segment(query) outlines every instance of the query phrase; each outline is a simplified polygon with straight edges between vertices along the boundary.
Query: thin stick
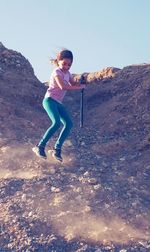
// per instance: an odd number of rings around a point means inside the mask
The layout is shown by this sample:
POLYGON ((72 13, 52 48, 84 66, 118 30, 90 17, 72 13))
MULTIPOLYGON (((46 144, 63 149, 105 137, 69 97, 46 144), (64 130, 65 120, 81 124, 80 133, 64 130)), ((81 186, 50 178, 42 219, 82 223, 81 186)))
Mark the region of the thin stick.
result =
MULTIPOLYGON (((83 121, 84 117, 83 119, 84 105, 84 101, 83 103, 84 97, 84 89, 81 90, 80 106, 80 128, 84 127, 83 126, 83 121)), ((80 84, 85 84, 85 77, 82 75, 81 74, 80 84)))
POLYGON ((81 92, 80 105, 80 128, 84 127, 83 126, 83 99, 84 95, 84 91, 82 88, 81 92))

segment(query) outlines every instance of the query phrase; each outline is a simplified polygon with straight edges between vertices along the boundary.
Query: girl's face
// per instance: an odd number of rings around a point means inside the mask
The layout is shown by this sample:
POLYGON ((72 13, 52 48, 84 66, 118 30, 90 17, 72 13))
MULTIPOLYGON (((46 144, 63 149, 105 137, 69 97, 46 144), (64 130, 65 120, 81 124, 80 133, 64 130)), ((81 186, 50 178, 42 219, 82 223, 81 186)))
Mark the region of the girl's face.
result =
POLYGON ((64 72, 67 72, 70 68, 72 64, 72 60, 67 58, 62 59, 64 60, 59 60, 58 63, 59 68, 64 72))

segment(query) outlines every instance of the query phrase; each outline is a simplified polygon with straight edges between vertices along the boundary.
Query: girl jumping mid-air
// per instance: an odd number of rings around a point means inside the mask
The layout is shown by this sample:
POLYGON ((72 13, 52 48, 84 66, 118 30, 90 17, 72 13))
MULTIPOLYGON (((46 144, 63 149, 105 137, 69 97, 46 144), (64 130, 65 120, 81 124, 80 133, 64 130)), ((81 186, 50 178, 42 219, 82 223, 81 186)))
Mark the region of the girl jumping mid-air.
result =
POLYGON ((68 136, 73 125, 70 116, 62 102, 67 90, 77 90, 85 88, 85 85, 81 85, 78 83, 73 81, 73 78, 69 71, 73 61, 73 55, 71 51, 67 50, 63 50, 59 52, 56 59, 52 61, 57 67, 54 70, 51 75, 49 83, 49 87, 47 91, 43 100, 43 106, 47 113, 51 121, 51 126, 47 130, 40 141, 37 146, 32 149, 36 154, 41 157, 46 159, 47 157, 45 152, 45 148, 47 143, 55 132, 58 130, 62 122, 63 127, 55 144, 54 149, 52 153, 53 157, 62 163, 61 149, 64 142, 68 136))

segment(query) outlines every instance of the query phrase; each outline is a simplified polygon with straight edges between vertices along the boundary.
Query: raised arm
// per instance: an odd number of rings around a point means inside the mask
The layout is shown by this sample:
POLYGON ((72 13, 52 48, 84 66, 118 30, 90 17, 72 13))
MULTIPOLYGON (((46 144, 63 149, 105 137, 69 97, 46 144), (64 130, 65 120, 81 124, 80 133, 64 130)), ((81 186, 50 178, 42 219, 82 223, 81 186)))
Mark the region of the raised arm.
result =
POLYGON ((57 85, 58 85, 60 89, 65 90, 80 90, 85 88, 85 85, 81 85, 77 83, 72 80, 71 81, 70 79, 68 84, 70 85, 66 85, 62 79, 58 74, 56 77, 55 75, 55 79, 57 83, 57 85))

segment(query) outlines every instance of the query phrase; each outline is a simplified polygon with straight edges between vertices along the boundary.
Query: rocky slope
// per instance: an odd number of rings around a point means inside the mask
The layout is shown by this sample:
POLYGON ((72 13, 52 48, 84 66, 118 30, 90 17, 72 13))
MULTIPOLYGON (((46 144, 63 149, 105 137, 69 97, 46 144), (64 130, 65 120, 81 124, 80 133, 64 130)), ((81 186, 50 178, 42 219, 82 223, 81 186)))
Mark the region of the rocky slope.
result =
MULTIPOLYGON (((149 251, 148 237, 149 223, 148 179, 150 144, 150 116, 149 112, 150 104, 150 64, 128 66, 122 69, 109 68, 93 73, 83 73, 87 80, 87 87, 84 93, 84 128, 79 127, 80 92, 68 92, 65 102, 72 113, 74 128, 63 149, 64 163, 61 165, 52 160, 51 156, 45 161, 38 159, 31 150, 49 125, 48 119, 41 105, 46 88, 36 77, 32 67, 26 58, 19 53, 6 48, 0 42, 0 228, 0 251, 54 251, 77 252, 81 251, 92 252, 118 251, 122 252, 135 251, 149 251)), ((57 133, 48 145, 47 150, 52 147, 56 139, 57 133)), ((80 75, 74 77, 79 80, 80 75)))

